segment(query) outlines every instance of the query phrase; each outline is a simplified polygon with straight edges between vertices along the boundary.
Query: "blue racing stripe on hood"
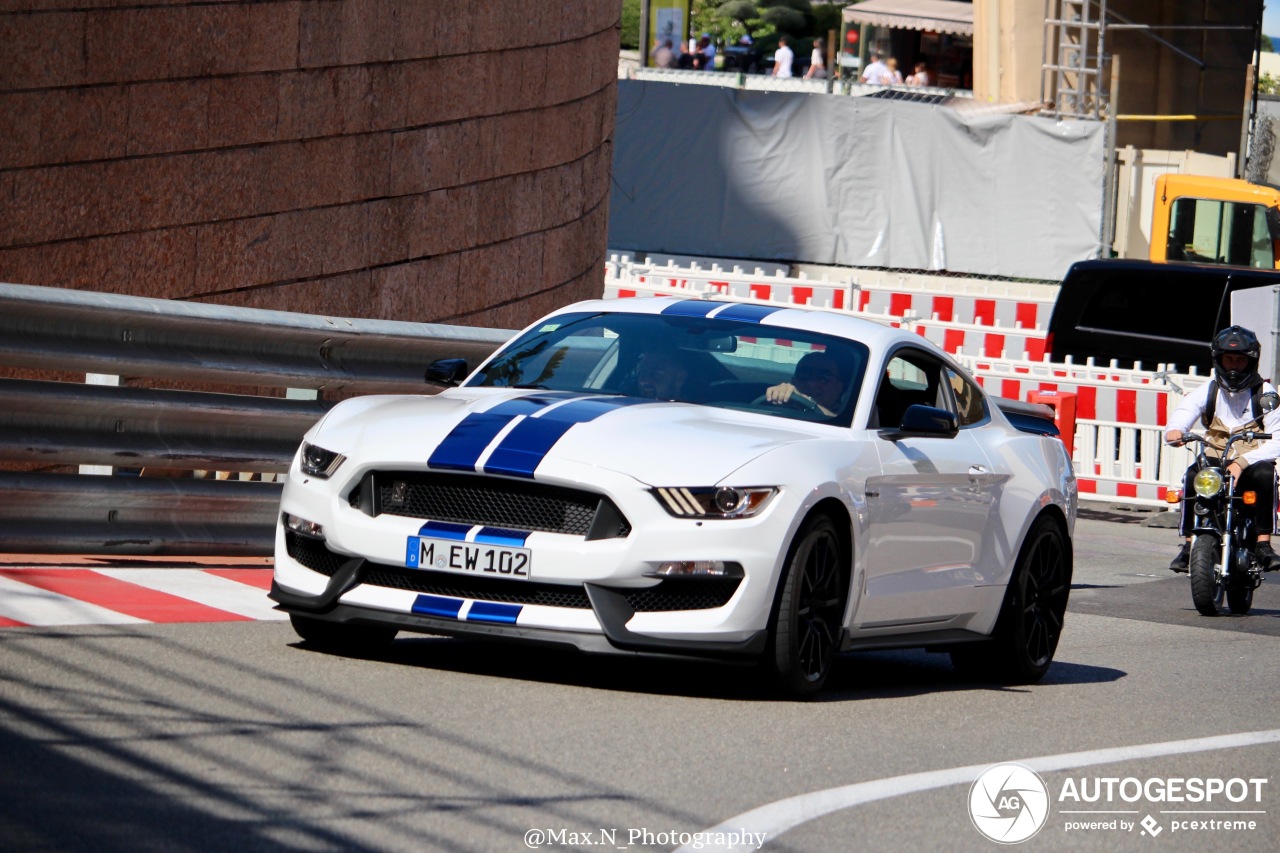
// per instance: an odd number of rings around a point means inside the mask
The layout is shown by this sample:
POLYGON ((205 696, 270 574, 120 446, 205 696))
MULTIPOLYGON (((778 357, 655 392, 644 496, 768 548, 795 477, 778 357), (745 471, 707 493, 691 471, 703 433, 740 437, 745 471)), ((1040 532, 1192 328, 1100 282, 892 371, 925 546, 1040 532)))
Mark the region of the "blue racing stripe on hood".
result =
POLYGON ((783 309, 779 307, 748 304, 735 304, 717 314, 715 319, 724 319, 737 321, 759 323, 765 318, 783 309))
POLYGON ((506 401, 486 411, 469 415, 456 425, 434 450, 428 461, 429 467, 436 469, 473 471, 480 455, 505 427, 518 416, 532 414, 553 403, 576 396, 567 392, 546 394, 535 394, 506 401))
POLYGON ((696 317, 705 317, 713 311, 729 303, 704 300, 682 300, 665 308, 660 312, 664 315, 696 317))
POLYGON ((542 415, 527 418, 517 425, 494 450, 486 461, 483 469, 487 473, 532 478, 536 469, 548 452, 574 425, 589 422, 616 409, 654 401, 640 398, 612 397, 586 399, 561 406, 542 415))

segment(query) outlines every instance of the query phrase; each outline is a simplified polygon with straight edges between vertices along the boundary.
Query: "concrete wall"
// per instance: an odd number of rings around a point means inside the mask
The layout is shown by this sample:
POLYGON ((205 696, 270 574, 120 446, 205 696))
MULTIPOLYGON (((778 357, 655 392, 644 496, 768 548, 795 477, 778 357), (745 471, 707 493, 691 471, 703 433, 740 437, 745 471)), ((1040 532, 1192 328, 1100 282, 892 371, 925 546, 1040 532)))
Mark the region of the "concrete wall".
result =
POLYGON ((565 302, 598 295, 605 249, 616 91, 617 1, 527 3, 520 0, 328 0, 201 3, 167 0, 143 6, 73 0, 29 0, 3 4, 0 30, 0 281, 343 315, 516 327, 565 302))

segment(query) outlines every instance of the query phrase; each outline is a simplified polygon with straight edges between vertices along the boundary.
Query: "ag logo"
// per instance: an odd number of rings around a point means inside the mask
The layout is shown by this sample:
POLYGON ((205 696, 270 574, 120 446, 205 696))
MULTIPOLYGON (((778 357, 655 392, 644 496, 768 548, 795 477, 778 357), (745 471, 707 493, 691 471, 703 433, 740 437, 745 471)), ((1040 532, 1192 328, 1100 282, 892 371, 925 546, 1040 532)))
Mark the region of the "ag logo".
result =
POLYGON ((969 799, 970 816, 975 826, 984 836, 997 843, 1012 844, 1027 840, 1037 833, 1047 821, 1049 810, 1049 799, 1047 787, 1039 775, 1032 770, 1020 764, 1007 763, 993 766, 982 773, 972 786, 969 799))

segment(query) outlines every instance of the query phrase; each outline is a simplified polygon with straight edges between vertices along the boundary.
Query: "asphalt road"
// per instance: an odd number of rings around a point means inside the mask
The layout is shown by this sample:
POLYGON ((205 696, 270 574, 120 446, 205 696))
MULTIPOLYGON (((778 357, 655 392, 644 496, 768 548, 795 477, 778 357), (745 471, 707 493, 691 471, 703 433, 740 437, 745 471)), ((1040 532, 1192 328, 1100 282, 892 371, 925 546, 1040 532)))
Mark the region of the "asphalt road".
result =
POLYGON ((766 833, 763 850, 993 850, 970 817, 970 788, 986 766, 1016 760, 1040 771, 1049 803, 1044 827, 1020 848, 1043 850, 1267 850, 1280 838, 1280 723, 1273 721, 1280 684, 1280 583, 1266 583, 1247 617, 1203 618, 1192 610, 1187 581, 1164 568, 1178 545, 1173 531, 1142 526, 1138 513, 1088 514, 1077 528, 1075 587, 1057 662, 1041 685, 1010 690, 964 680, 952 672, 944 655, 912 651, 847 656, 820 701, 796 703, 773 700, 754 686, 751 669, 636 659, 608 659, 426 637, 404 637, 376 659, 348 659, 303 649, 286 624, 258 622, 2 630, 0 634, 0 846, 14 851, 182 851, 186 850, 499 851, 585 849, 667 850, 702 843, 701 831, 766 833), (1109 777, 1162 792, 1167 778, 1224 782, 1211 802, 1064 798, 1067 792, 1093 791, 1109 777), (1254 821, 1254 829, 1192 828, 1192 821, 1254 821), (1227 743, 1202 739, 1242 733, 1227 743))

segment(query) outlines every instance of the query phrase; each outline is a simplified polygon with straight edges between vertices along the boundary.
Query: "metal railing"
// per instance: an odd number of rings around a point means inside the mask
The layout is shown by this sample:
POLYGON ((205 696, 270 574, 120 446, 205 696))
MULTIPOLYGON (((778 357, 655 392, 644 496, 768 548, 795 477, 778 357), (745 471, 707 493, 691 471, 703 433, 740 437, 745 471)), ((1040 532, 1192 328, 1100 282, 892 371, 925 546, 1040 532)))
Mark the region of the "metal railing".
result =
MULTIPOLYGON (((333 404, 324 400, 11 378, 0 380, 0 461, 9 467, 103 465, 142 476, 104 476, 0 470, 0 553, 40 553, 269 555, 281 486, 278 482, 202 479, 195 475, 208 471, 286 472, 303 433, 333 404), (172 476, 146 477, 157 468, 172 476)), ((437 358, 459 357, 474 365, 511 337, 511 331, 393 321, 340 318, 0 283, 0 365, 28 372, 115 375, 201 386, 235 386, 250 389, 300 389, 313 397, 395 392, 433 393, 423 380, 425 366, 437 358)))

